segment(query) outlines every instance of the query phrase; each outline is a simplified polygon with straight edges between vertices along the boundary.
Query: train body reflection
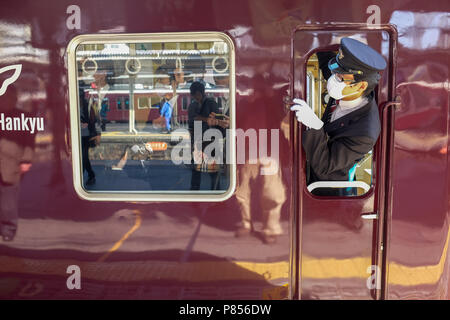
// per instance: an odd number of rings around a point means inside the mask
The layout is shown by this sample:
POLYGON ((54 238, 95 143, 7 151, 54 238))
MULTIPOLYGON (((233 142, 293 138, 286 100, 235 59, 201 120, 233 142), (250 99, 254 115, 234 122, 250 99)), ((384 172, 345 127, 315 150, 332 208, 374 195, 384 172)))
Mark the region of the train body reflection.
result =
POLYGON ((447 22, 448 10, 440 1, 402 1, 383 9, 369 1, 344 1, 338 5, 350 10, 336 10, 333 1, 247 1, 171 2, 83 1, 69 9, 66 3, 47 0, 36 2, 12 1, 0 11, 0 299, 112 299, 448 299, 449 187, 449 126, 447 22), (355 164, 354 178, 340 186, 324 181, 329 188, 354 188, 346 196, 320 196, 311 191, 302 143, 307 128, 297 122, 289 109, 294 98, 304 99, 319 118, 327 109, 327 73, 319 58, 324 53, 336 56, 342 38, 355 38, 376 50, 388 64, 374 90, 382 128, 375 146, 355 164), (80 290, 67 288, 68 268, 76 265, 82 273, 80 290), (194 138, 197 130, 203 140, 194 138))

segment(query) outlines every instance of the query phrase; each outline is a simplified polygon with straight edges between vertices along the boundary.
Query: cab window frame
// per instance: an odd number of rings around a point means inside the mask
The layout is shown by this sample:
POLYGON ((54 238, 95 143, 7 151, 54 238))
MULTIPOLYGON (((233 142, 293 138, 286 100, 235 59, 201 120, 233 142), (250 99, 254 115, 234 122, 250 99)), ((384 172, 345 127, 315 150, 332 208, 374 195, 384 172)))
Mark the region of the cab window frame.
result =
MULTIPOLYGON (((311 84, 317 81, 313 74, 309 71, 308 64, 311 58, 312 57, 319 52, 338 51, 332 49, 338 45, 331 45, 333 46, 316 48, 316 50, 309 52, 308 57, 306 60, 305 69, 305 78, 308 83, 305 84, 306 87, 307 99, 312 104, 309 104, 317 116, 321 118, 327 107, 323 107, 323 87, 321 82, 319 82, 319 92, 316 92, 315 88, 310 88, 311 84), (316 106, 316 99, 311 99, 310 94, 311 92, 315 92, 314 94, 319 94, 318 100, 320 105, 316 106)), ((366 159, 370 154, 371 161, 369 189, 360 194, 359 192, 355 195, 341 196, 343 195, 329 196, 325 196, 317 195, 307 189, 309 185, 305 184, 304 188, 309 195, 318 199, 325 199, 329 197, 333 199, 349 199, 368 198, 372 196, 376 188, 376 174, 379 149, 378 147, 379 143, 379 139, 381 139, 381 134, 374 146, 361 160, 357 162, 357 165, 368 160, 366 159)), ((377 85, 374 89, 374 98, 377 99, 379 86, 377 85)), ((323 76, 319 67, 318 71, 320 80, 328 81, 323 76)), ((360 181, 365 183, 365 180, 356 180, 356 170, 355 173, 355 181, 360 181)), ((379 101, 377 100, 377 106, 379 107, 379 101)), ((362 187, 354 187, 359 190, 362 187)), ((320 187, 316 189, 322 189, 320 187)))

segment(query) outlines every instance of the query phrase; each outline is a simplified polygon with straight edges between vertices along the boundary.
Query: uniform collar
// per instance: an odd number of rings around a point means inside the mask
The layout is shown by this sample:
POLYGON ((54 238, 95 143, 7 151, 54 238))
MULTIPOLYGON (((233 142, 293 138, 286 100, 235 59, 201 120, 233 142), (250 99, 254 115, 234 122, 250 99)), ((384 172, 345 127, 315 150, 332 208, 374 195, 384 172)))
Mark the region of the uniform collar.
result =
POLYGON ((341 129, 349 125, 350 121, 355 121, 369 112, 374 102, 373 94, 369 96, 367 96, 367 102, 366 104, 347 114, 343 116, 335 121, 326 123, 324 127, 325 132, 330 132, 339 129, 341 129))

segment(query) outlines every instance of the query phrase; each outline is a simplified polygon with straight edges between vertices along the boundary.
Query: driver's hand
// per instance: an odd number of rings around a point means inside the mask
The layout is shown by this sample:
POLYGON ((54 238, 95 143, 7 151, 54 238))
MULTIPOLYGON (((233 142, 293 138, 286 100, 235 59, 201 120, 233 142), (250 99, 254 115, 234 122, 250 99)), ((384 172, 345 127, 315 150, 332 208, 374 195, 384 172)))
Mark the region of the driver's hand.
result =
POLYGON ((306 126, 317 130, 322 128, 323 124, 323 123, 317 116, 313 111, 312 109, 304 100, 300 99, 295 99, 292 101, 296 104, 290 108, 290 110, 295 112, 298 122, 302 123, 306 126))

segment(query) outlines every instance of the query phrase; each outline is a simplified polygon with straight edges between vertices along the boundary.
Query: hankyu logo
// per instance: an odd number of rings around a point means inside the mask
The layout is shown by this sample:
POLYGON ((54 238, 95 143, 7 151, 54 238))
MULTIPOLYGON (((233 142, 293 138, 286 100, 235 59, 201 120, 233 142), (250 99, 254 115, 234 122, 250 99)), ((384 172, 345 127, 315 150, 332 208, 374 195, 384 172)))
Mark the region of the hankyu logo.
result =
POLYGON ((33 134, 37 131, 44 131, 44 119, 41 117, 29 117, 25 116, 22 112, 19 117, 7 117, 4 113, 0 113, 0 127, 1 131, 27 131, 33 134))
POLYGON ((22 66, 21 64, 16 64, 18 65, 13 65, 5 67, 0 69, 0 74, 4 73, 11 70, 15 70, 14 71, 13 75, 6 79, 3 83, 0 88, 0 96, 2 96, 6 91, 9 85, 15 82, 21 74, 22 66))

